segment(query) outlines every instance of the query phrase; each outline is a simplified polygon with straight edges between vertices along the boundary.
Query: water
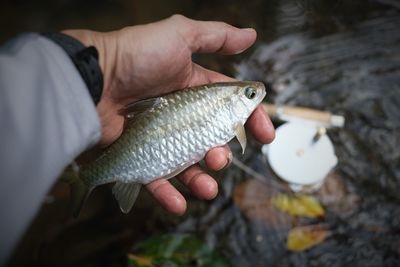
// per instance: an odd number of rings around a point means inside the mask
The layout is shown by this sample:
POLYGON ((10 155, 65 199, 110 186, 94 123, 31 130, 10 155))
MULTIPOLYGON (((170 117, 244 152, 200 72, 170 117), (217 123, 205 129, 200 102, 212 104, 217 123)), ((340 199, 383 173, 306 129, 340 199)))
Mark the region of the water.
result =
MULTIPOLYGON (((98 1, 94 4, 83 5, 77 15, 75 11, 79 1, 71 1, 38 2, 37 5, 25 3, 21 12, 31 14, 23 19, 8 18, 9 27, 0 38, 4 39, 19 30, 46 30, 46 24, 56 28, 64 28, 70 26, 110 29, 134 23, 141 23, 166 17, 178 11, 194 18, 223 20, 241 27, 255 27, 259 34, 258 42, 252 50, 236 57, 213 57, 196 55, 195 59, 203 65, 239 78, 261 80, 268 85, 270 102, 304 106, 333 112, 346 116, 346 127, 328 132, 334 144, 339 163, 321 190, 314 194, 326 208, 325 218, 297 219, 275 210, 268 200, 278 191, 274 188, 258 182, 233 166, 217 175, 220 186, 220 194, 213 202, 198 201, 177 183, 189 200, 189 211, 183 218, 170 216, 158 207, 147 193, 141 194, 132 212, 126 216, 120 213, 107 186, 95 191, 78 221, 70 218, 67 188, 57 184, 50 194, 13 258, 12 265, 51 266, 69 266, 78 264, 84 266, 126 266, 126 254, 138 242, 150 236, 166 233, 187 233, 195 235, 228 259, 233 266, 400 266, 400 259, 400 149, 400 5, 395 0, 345 1, 284 0, 222 1, 171 1, 168 7, 164 7, 162 1, 98 1), (332 233, 325 241, 306 251, 297 253, 289 252, 286 248, 287 232, 295 225, 324 224, 332 233)), ((241 160, 261 174, 274 179, 261 153, 259 144, 249 139, 249 147, 241 160)), ((18 4, 4 3, 4 10, 18 10, 18 4)), ((240 149, 233 143, 233 148, 240 156, 240 149)))

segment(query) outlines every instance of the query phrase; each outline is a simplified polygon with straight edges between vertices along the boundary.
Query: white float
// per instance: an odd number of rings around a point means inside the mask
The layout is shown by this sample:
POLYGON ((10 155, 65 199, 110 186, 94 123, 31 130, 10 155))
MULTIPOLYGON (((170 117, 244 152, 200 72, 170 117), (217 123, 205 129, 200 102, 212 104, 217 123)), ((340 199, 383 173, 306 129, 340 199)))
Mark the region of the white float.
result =
POLYGON ((308 123, 303 121, 297 122, 289 122, 282 125, 276 129, 276 138, 271 144, 263 146, 262 151, 267 157, 270 166, 275 173, 283 180, 288 182, 293 191, 312 191, 318 189, 322 184, 327 175, 336 165, 338 160, 335 154, 333 144, 322 128, 312 123, 308 123))

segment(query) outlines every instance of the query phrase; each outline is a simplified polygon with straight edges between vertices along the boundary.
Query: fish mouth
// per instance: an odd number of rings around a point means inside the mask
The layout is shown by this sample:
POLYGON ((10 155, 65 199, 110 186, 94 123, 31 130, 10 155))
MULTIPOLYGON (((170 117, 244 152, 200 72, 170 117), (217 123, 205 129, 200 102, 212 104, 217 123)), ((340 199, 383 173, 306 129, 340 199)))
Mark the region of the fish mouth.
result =
POLYGON ((264 84, 265 83, 254 81, 253 83, 255 88, 260 88, 262 93, 258 101, 257 105, 261 103, 264 99, 266 96, 266 88, 264 84))
POLYGON ((260 82, 260 83, 262 87, 261 88, 262 92, 262 96, 261 100, 263 100, 266 95, 266 88, 264 84, 260 82))

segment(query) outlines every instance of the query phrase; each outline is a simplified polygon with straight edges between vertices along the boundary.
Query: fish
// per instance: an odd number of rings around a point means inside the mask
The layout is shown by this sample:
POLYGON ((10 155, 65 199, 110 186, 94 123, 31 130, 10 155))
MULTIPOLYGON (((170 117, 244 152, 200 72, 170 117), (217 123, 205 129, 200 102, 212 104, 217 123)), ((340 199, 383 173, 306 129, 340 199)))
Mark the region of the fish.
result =
POLYGON ((169 179, 177 175, 190 166, 202 160, 207 152, 212 148, 224 145, 236 137, 241 145, 243 153, 246 147, 246 136, 244 125, 246 121, 255 109, 262 101, 266 94, 265 86, 261 82, 251 81, 235 81, 214 83, 191 87, 170 93, 159 97, 142 100, 126 106, 122 111, 126 119, 125 125, 122 135, 91 162, 74 167, 70 172, 74 178, 70 180, 73 214, 77 217, 84 202, 95 187, 103 184, 114 183, 112 190, 122 212, 127 213, 131 210, 140 190, 141 186, 161 178, 169 179))

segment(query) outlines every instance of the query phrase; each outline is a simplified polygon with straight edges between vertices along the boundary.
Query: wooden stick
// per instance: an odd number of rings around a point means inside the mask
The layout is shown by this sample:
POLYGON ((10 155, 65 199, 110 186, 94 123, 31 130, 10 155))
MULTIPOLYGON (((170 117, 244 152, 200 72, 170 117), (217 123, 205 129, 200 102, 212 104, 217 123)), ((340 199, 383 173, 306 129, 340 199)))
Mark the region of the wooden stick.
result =
POLYGON ((263 103, 263 107, 270 116, 280 119, 280 120, 289 121, 293 119, 303 119, 313 121, 324 126, 329 127, 343 127, 345 122, 345 118, 340 115, 336 115, 329 112, 312 109, 308 108, 293 106, 279 106, 271 104, 267 104, 263 103))

